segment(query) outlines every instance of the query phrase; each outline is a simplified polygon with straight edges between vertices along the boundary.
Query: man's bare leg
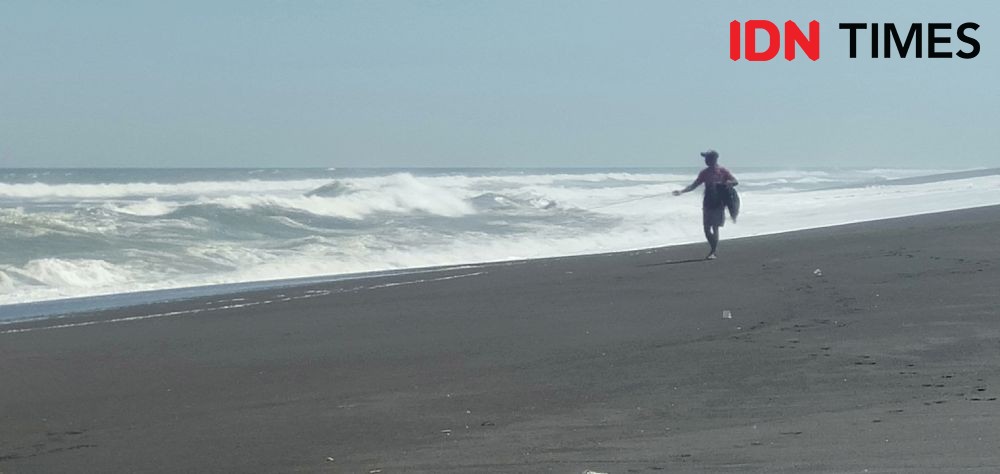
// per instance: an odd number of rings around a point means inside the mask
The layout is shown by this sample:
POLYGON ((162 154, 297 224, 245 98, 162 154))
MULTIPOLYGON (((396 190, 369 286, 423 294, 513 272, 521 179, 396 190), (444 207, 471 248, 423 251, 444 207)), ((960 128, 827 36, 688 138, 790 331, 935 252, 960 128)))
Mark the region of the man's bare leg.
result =
POLYGON ((719 239, 719 227, 712 225, 705 225, 704 228, 705 235, 711 248, 710 252, 706 258, 710 260, 716 258, 716 251, 719 239))

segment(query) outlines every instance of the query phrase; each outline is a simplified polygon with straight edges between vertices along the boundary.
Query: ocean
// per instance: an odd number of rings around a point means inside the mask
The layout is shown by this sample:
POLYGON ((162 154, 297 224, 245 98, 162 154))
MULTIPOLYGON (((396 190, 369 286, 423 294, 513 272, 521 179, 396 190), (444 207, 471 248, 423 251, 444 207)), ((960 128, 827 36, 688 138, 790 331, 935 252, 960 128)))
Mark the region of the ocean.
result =
MULTIPOLYGON (((329 169, 0 169, 0 321, 101 306, 100 295, 112 295, 119 304, 146 301, 303 278, 336 278, 373 272, 407 271, 427 267, 629 250, 701 241, 700 190, 677 198, 669 192, 691 183, 699 168, 666 169, 329 169)), ((947 175, 955 170, 853 169, 733 169, 744 204, 740 219, 723 227, 720 257, 725 259, 725 239, 1000 203, 1000 175, 994 169, 947 175)))

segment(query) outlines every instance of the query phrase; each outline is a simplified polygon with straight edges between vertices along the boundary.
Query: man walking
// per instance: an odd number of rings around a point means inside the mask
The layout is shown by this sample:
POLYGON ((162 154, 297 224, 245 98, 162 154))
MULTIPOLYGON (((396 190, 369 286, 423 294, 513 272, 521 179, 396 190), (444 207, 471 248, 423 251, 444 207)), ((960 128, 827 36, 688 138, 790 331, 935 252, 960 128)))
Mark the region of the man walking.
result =
POLYGON ((710 252, 705 259, 715 259, 719 238, 719 228, 724 226, 726 203, 725 198, 731 187, 739 183, 727 169, 718 165, 719 154, 713 149, 702 153, 706 166, 698 175, 693 183, 681 190, 673 191, 673 195, 677 196, 695 189, 701 184, 705 185, 703 204, 703 223, 705 235, 710 247, 710 252))

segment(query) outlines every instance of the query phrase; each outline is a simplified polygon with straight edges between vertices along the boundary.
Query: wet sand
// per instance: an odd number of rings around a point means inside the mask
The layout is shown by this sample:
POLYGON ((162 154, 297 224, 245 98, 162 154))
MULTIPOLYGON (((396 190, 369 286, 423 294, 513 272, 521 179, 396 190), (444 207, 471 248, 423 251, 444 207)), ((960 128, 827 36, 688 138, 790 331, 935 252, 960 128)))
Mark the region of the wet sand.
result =
POLYGON ((643 472, 999 472, 1000 456, 1000 207, 991 207, 722 242, 719 261, 704 262, 705 245, 480 266, 263 291, 133 307, 54 320, 0 326, 0 473, 63 472, 277 472, 424 473, 643 472))

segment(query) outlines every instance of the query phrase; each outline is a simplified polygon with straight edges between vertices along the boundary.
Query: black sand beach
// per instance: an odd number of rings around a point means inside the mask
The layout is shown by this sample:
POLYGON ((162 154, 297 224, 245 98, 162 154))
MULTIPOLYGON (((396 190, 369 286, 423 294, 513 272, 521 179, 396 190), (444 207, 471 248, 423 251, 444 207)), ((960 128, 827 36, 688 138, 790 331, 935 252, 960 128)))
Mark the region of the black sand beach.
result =
POLYGON ((381 473, 688 472, 1000 472, 1000 206, 721 242, 719 261, 703 262, 704 244, 636 252, 501 264, 271 290, 122 309, 47 321, 0 326, 0 472, 310 472, 381 473))

